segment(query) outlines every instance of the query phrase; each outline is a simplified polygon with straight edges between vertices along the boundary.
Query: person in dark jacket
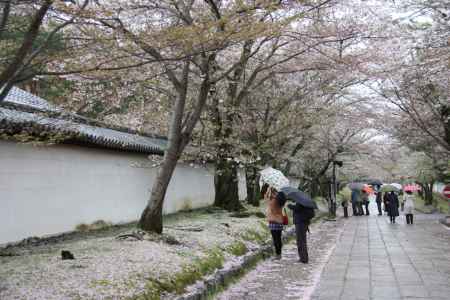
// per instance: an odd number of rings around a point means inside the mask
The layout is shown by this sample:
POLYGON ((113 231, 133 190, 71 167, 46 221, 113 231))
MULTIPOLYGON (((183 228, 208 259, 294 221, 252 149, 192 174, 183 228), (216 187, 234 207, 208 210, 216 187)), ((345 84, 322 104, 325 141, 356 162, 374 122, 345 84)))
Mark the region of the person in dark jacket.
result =
POLYGON ((354 190, 352 190, 351 194, 351 198, 352 206, 353 216, 355 216, 359 215, 358 202, 359 195, 358 191, 354 190))
POLYGON ((311 209, 305 207, 297 203, 293 204, 291 203, 287 205, 289 209, 293 210, 293 221, 295 225, 296 231, 297 245, 299 257, 299 261, 303 263, 308 263, 307 235, 308 227, 310 223, 311 218, 311 209))
POLYGON ((381 206, 382 200, 382 192, 378 191, 376 194, 376 202, 378 210, 378 215, 381 216, 382 214, 382 204, 381 206))
MULTIPOLYGON (((367 191, 364 190, 360 193, 362 193, 362 197, 361 195, 362 201, 363 206, 364 204, 365 211, 365 215, 370 215, 369 210, 369 193, 368 195, 367 191)), ((363 213, 364 215, 364 212, 363 213)))
POLYGON ((387 203, 388 201, 388 194, 390 193, 386 192, 385 191, 383 198, 384 210, 387 214, 388 212, 388 207, 387 203))
POLYGON ((386 198, 387 198, 386 204, 387 206, 388 216, 389 214, 390 218, 391 223, 395 223, 395 219, 398 215, 399 217, 399 201, 397 196, 394 191, 390 192, 389 192, 386 198))

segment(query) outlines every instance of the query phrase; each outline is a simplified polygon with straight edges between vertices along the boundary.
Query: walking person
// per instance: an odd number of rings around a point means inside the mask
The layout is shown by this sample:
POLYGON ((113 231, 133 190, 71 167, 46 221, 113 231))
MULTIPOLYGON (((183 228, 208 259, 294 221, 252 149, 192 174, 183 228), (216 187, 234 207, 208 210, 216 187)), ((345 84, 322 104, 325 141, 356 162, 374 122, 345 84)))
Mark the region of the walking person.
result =
POLYGON ((351 198, 352 206, 353 216, 358 216, 358 211, 359 211, 358 207, 358 203, 359 193, 357 190, 352 190, 351 193, 351 198))
POLYGON ((382 192, 378 191, 376 193, 376 202, 378 210, 378 215, 381 216, 382 214, 382 192))
POLYGON ((413 196, 411 191, 405 191, 405 193, 403 199, 403 209, 406 219, 407 224, 412 225, 413 223, 413 215, 414 205, 413 196))
POLYGON ((298 203, 292 204, 291 203, 287 205, 289 209, 293 210, 293 221, 295 225, 296 231, 297 245, 299 257, 299 261, 306 264, 309 260, 308 256, 307 241, 307 235, 308 227, 312 218, 314 217, 314 209, 305 207, 298 203))
POLYGON ((388 198, 388 194, 390 193, 386 192, 385 192, 383 197, 384 213, 385 211, 387 215, 388 213, 388 204, 387 206, 388 198))
MULTIPOLYGON (((369 212, 369 195, 367 191, 366 190, 362 190, 362 204, 364 205, 365 209, 365 214, 367 215, 371 214, 369 212)), ((364 215, 364 212, 363 213, 364 215)))
POLYGON ((273 243, 275 250, 275 255, 274 259, 278 260, 281 259, 282 249, 282 232, 284 227, 283 224, 283 216, 282 209, 286 201, 286 199, 283 193, 278 193, 274 188, 264 185, 261 191, 267 204, 267 209, 266 214, 269 228, 272 236, 273 243))
POLYGON ((357 214, 358 216, 362 216, 364 215, 363 204, 363 200, 361 196, 361 191, 357 191, 357 214))
POLYGON ((388 214, 390 217, 390 222, 393 224, 395 224, 395 219, 398 215, 399 217, 399 201, 397 195, 395 194, 396 193, 392 191, 388 193, 387 198, 387 203, 386 201, 388 214))
POLYGON ((341 203, 341 204, 343 208, 344 214, 344 218, 348 218, 348 200, 344 199, 343 199, 341 203))

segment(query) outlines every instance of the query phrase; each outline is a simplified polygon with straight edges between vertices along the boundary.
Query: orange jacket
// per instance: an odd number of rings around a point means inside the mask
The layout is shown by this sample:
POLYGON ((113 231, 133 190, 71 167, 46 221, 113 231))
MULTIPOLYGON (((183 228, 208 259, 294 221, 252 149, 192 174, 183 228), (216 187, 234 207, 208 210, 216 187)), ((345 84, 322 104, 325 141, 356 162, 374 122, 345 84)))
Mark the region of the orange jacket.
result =
POLYGON ((265 197, 267 202, 267 209, 266 213, 268 222, 278 223, 282 224, 283 222, 283 218, 282 207, 279 205, 275 195, 277 194, 273 193, 270 197, 265 197))

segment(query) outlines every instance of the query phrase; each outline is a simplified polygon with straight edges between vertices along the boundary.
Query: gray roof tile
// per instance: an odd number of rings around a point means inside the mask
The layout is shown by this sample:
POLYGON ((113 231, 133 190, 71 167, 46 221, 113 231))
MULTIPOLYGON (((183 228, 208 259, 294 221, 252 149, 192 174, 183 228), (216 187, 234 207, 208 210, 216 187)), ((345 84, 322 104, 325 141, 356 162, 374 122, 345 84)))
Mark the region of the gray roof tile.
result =
MULTIPOLYGON (((86 143, 107 148, 155 154, 162 154, 167 145, 167 139, 162 137, 149 137, 96 126, 89 125, 66 119, 62 119, 55 117, 48 117, 41 113, 32 113, 4 107, 0 107, 0 132, 4 126, 2 124, 11 124, 16 127, 20 127, 30 123, 36 128, 45 128, 57 132, 63 132, 71 136, 71 140, 82 143, 86 143)), ((50 104, 43 99, 21 90, 17 88, 13 88, 5 99, 8 102, 33 108, 41 111, 62 112, 59 108, 50 104)))

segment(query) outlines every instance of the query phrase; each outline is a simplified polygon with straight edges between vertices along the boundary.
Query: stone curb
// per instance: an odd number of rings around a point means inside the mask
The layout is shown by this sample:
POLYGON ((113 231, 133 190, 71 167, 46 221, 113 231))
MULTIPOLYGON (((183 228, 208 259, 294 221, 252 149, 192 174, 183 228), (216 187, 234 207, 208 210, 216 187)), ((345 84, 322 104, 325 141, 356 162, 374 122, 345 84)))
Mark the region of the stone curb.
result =
POLYGON ((447 227, 450 228, 450 216, 445 216, 445 217, 439 220, 441 224, 442 224, 447 227))
MULTIPOLYGON (((271 256, 273 251, 272 248, 272 240, 268 240, 260 247, 258 249, 246 254, 227 264, 222 268, 218 270, 213 274, 206 277, 201 281, 199 281, 195 284, 187 287, 188 292, 180 296, 174 298, 168 297, 164 297, 164 299, 189 300, 202 300, 209 299, 209 296, 222 289, 235 279, 244 273, 248 269, 256 264, 260 260, 271 256)), ((291 238, 295 236, 295 228, 291 225, 285 232, 282 238, 284 243, 288 242, 291 238)))

